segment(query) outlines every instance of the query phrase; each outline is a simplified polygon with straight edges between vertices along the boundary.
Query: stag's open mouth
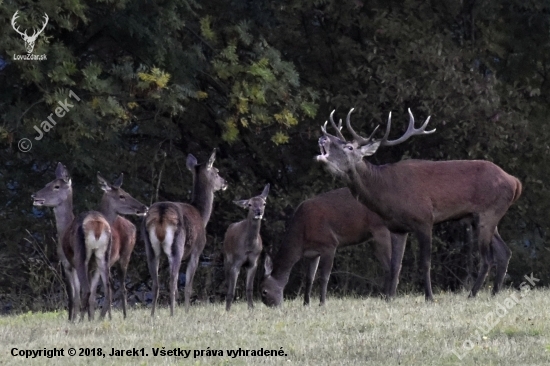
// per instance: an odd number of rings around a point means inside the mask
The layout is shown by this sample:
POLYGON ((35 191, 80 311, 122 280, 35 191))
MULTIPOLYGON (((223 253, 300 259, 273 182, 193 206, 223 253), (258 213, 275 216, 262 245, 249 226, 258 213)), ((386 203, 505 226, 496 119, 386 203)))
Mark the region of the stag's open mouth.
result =
POLYGON ((327 161, 327 156, 328 158, 329 153, 328 149, 325 147, 323 138, 322 136, 319 140, 319 146, 321 154, 316 156, 317 161, 327 161))

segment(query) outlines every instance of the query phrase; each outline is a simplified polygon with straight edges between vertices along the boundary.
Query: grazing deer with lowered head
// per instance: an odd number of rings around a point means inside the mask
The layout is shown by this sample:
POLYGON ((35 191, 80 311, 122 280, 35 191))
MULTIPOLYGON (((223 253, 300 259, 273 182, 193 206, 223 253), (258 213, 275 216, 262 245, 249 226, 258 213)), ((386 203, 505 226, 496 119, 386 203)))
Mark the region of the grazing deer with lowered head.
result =
POLYGON ((53 207, 55 216, 58 236, 58 255, 64 268, 68 282, 67 290, 69 297, 69 304, 68 309, 70 322, 76 320, 77 312, 80 308, 82 320, 86 311, 90 320, 94 318, 95 298, 92 294, 88 277, 90 261, 96 262, 96 270, 100 275, 106 290, 107 306, 110 306, 110 290, 108 265, 111 243, 111 229, 107 221, 102 214, 96 211, 84 212, 75 218, 73 211, 73 200, 72 183, 67 169, 59 162, 56 171, 56 179, 46 185, 43 189, 32 195, 34 206, 40 206, 53 207))
MULTIPOLYGON (((131 254, 134 248, 136 240, 136 226, 128 220, 118 215, 121 214, 130 214, 140 216, 144 216, 147 212, 148 208, 121 188, 123 181, 123 172, 113 184, 109 184, 98 172, 97 177, 99 185, 104 192, 99 210, 103 215, 111 227, 112 239, 109 267, 110 269, 115 263, 119 264, 120 275, 119 279, 122 293, 122 301, 123 317, 126 318, 127 314, 127 301, 126 276, 131 254)), ((99 278, 97 271, 92 280, 92 292, 97 286, 99 278)), ((103 315, 105 310, 111 307, 104 307, 102 311, 103 315)), ((111 314, 109 310, 109 318, 111 314)))
POLYGON ((497 225, 508 209, 520 196, 522 189, 520 181, 489 161, 481 160, 430 161, 424 160, 407 160, 381 166, 374 165, 363 159, 374 154, 380 146, 393 146, 403 142, 413 135, 429 134, 436 130, 425 131, 429 117, 419 129, 414 128, 414 118, 409 109, 410 119, 408 129, 402 137, 392 141, 388 140, 391 124, 391 112, 385 134, 381 140, 373 139, 374 132, 367 138, 363 138, 352 129, 350 119, 353 107, 346 117, 346 125, 354 140, 347 142, 330 115, 330 121, 339 136, 327 134, 326 125, 322 129, 323 135, 319 140, 321 154, 316 157, 331 173, 344 179, 353 195, 369 208, 381 216, 386 226, 393 232, 403 235, 413 231, 418 237, 421 253, 421 264, 424 274, 425 298, 433 301, 430 273, 432 234, 432 228, 435 223, 471 216, 475 221, 475 237, 479 243, 481 261, 478 276, 469 296, 475 297, 486 277, 491 265, 496 262, 497 272, 494 283, 493 294, 497 293, 501 287, 505 276, 511 252, 498 233, 497 225))
POLYGON ((304 305, 309 305, 312 286, 318 267, 320 274, 320 306, 325 304, 328 283, 337 248, 363 243, 372 237, 374 241, 374 253, 386 272, 384 290, 386 297, 394 296, 396 290, 402 259, 398 255, 404 251, 396 249, 397 256, 392 257, 392 244, 397 247, 404 246, 406 237, 393 236, 384 224, 379 216, 357 201, 347 188, 340 188, 316 196, 302 202, 295 211, 280 248, 273 260, 267 255, 265 262, 265 276, 261 285, 262 302, 269 306, 279 306, 283 300, 283 292, 293 267, 303 256, 308 260, 309 268, 307 272, 304 305), (392 283, 392 276, 395 272, 396 283, 392 283))
POLYGON ((159 290, 158 268, 161 250, 167 255, 169 263, 170 281, 170 312, 173 317, 178 292, 177 285, 179 271, 182 260, 189 258, 186 272, 185 299, 186 312, 189 308, 193 280, 200 256, 206 244, 206 227, 211 215, 215 191, 227 189, 227 185, 224 179, 220 177, 218 169, 213 167, 216 155, 215 150, 206 164, 199 164, 193 155, 189 154, 187 158, 187 168, 193 173, 193 187, 191 204, 174 202, 158 202, 152 205, 142 223, 142 235, 144 239, 148 264, 153 283, 153 304, 150 316, 154 316, 159 290))
POLYGON ((246 287, 246 294, 249 309, 253 308, 253 285, 259 257, 262 251, 262 240, 260 234, 261 221, 263 217, 270 186, 268 183, 260 195, 246 200, 233 201, 239 206, 248 209, 248 215, 246 219, 236 223, 232 223, 228 228, 225 234, 223 246, 226 277, 228 285, 226 300, 226 310, 229 311, 234 297, 236 283, 240 269, 243 265, 247 268, 246 287))

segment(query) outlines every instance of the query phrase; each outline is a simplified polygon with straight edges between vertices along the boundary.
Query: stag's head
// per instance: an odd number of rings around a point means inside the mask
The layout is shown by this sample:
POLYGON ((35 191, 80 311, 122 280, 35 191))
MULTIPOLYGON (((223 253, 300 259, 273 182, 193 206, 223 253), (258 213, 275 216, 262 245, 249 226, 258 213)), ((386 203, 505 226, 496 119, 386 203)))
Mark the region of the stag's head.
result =
POLYGON ((98 182, 101 188, 104 192, 102 199, 102 204, 107 208, 111 209, 119 215, 130 215, 145 216, 148 210, 148 207, 137 200, 121 188, 123 181, 123 172, 113 184, 109 184, 107 180, 103 178, 98 171, 97 176, 98 182))
POLYGON ((32 195, 33 201, 33 205, 36 206, 57 207, 67 200, 72 198, 72 184, 67 169, 63 164, 59 162, 56 169, 56 179, 47 184, 44 188, 32 195))
POLYGON ((39 30, 33 28, 33 33, 31 36, 27 35, 27 29, 25 32, 21 32, 16 24, 16 20, 18 17, 18 11, 16 11, 12 18, 11 23, 13 28, 17 33, 21 35, 25 43, 25 46, 28 54, 32 53, 37 37, 42 33, 45 28, 47 24, 49 19, 47 14, 45 14, 43 24, 41 29, 39 30))
POLYGON ((282 303, 283 299, 283 293, 284 287, 280 285, 276 279, 271 276, 273 268, 273 264, 270 256, 266 255, 264 264, 265 272, 264 278, 260 286, 262 302, 266 305, 270 307, 274 307, 278 306, 282 303))
POLYGON ((219 170, 213 166, 216 156, 216 151, 215 148, 206 164, 199 164, 196 158, 191 154, 188 155, 187 160, 187 167, 193 174, 198 184, 205 187, 209 187, 207 189, 213 192, 220 190, 224 190, 227 188, 227 184, 225 180, 219 175, 219 170))
POLYGON ((269 192, 270 186, 268 183, 264 188, 263 192, 259 195, 249 199, 245 200, 239 200, 233 201, 235 204, 243 208, 247 208, 249 211, 249 216, 254 220, 262 220, 264 213, 266 204, 266 200, 269 192))
POLYGON ((353 140, 347 142, 341 131, 342 119, 337 126, 333 119, 334 110, 330 115, 330 121, 338 136, 330 135, 326 130, 327 122, 322 127, 323 136, 319 138, 319 143, 321 154, 316 157, 317 161, 324 163, 326 167, 332 174, 346 178, 358 163, 362 162, 364 157, 373 155, 377 151, 380 146, 392 146, 403 142, 413 135, 429 134, 435 132, 435 129, 428 131, 424 131, 431 117, 428 117, 422 126, 418 129, 414 129, 414 118, 410 110, 408 110, 410 118, 408 128, 404 135, 398 139, 389 141, 388 138, 391 127, 391 111, 389 115, 385 136, 381 139, 374 139, 374 135, 379 127, 378 125, 367 139, 356 133, 351 126, 350 117, 354 109, 352 108, 349 112, 346 119, 346 127, 353 136, 353 140))

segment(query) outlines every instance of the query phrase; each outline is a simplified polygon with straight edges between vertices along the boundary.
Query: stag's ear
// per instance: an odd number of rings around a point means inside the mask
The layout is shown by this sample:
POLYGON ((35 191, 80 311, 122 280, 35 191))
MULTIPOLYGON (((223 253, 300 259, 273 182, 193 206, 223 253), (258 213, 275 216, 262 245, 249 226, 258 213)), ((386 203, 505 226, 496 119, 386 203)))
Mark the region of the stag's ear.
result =
POLYGON ((123 182, 123 174, 122 172, 118 179, 114 182, 112 186, 117 189, 119 189, 121 186, 123 182))
POLYGON ((215 161, 216 155, 216 149, 214 149, 208 161, 207 166, 208 169, 211 169, 215 161))
POLYGON ((100 172, 97 172, 97 177, 100 188, 104 191, 110 191, 111 189, 111 187, 107 180, 101 176, 100 172))
POLYGON ((194 168, 198 165, 197 159, 191 154, 188 154, 186 163, 187 167, 190 171, 194 172, 194 168))
POLYGON ((271 258, 267 253, 266 255, 264 265, 265 272, 264 276, 267 277, 271 275, 273 268, 273 263, 271 258))
POLYGON ((370 156, 374 154, 378 149, 380 145, 380 141, 375 141, 373 142, 368 144, 360 147, 361 154, 364 156, 370 156))
POLYGON ((249 200, 236 200, 232 202, 239 206, 243 208, 248 208, 248 206, 249 200))
POLYGON ((261 197, 265 200, 267 198, 270 188, 270 184, 268 183, 264 188, 263 193, 262 191, 261 197))
POLYGON ((69 173, 68 172, 65 166, 60 162, 59 161, 55 171, 56 177, 56 179, 62 179, 67 183, 71 182, 70 181, 69 173))

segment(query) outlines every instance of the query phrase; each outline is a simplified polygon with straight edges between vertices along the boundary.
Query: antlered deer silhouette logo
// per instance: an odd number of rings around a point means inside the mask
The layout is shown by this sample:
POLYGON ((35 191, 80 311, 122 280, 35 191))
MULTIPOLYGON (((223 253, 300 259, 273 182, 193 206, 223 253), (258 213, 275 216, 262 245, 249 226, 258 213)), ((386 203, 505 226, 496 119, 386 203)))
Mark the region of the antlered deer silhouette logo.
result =
POLYGON ((47 14, 44 15, 45 20, 41 29, 37 32, 36 28, 31 36, 27 35, 27 29, 24 33, 20 31, 18 26, 16 24, 16 20, 18 17, 18 12, 17 10, 12 18, 11 24, 14 30, 21 35, 25 43, 25 46, 28 54, 31 54, 34 48, 35 43, 38 36, 42 33, 45 28, 47 24, 49 19, 47 14))

